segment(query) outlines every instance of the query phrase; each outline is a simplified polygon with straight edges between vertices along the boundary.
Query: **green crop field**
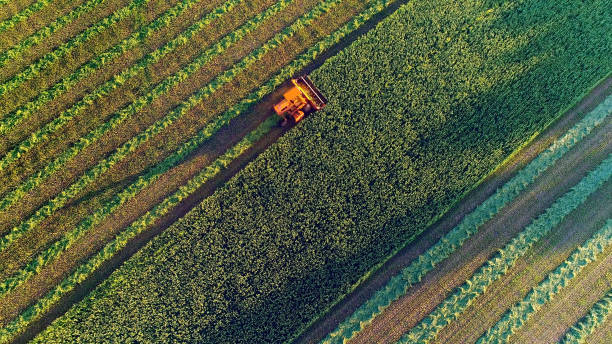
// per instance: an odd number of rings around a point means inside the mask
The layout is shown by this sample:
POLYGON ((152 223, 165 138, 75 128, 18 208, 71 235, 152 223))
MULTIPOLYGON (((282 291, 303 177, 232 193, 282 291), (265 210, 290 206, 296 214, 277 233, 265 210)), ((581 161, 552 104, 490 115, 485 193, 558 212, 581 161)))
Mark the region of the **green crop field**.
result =
MULTIPOLYGON (((485 185, 509 159, 536 149, 538 156, 515 167, 516 173, 419 258, 353 313, 314 337, 325 342, 359 341, 388 318, 411 291, 481 237, 478 229, 502 215, 560 166, 576 156, 591 156, 589 171, 572 190, 551 186, 551 202, 493 256, 449 293, 411 328, 390 329, 401 342, 428 341, 447 336, 447 328, 466 319, 488 293, 526 262, 538 245, 565 225, 566 218, 609 188, 610 157, 599 162, 593 156, 607 152, 609 141, 591 154, 583 147, 604 140, 609 125, 610 98, 604 85, 612 70, 612 19, 607 1, 531 1, 275 0, 34 0, 0 2, 0 342, 222 342, 243 343, 295 341, 319 330, 315 328, 388 260, 481 185, 485 185), (287 88, 287 79, 306 72, 329 101, 326 108, 285 129, 270 109, 287 88), (530 143, 551 124, 560 126, 567 110, 590 92, 602 92, 597 101, 550 134, 544 147, 530 148, 530 143)), ((556 298, 570 298, 575 288, 559 289, 554 284, 572 285, 606 266, 610 225, 589 230, 591 238, 575 239, 567 254, 550 260, 554 266, 500 314, 491 315, 487 333, 472 333, 481 342, 505 341, 537 326, 556 306, 556 298), (548 305, 540 313, 531 303, 548 305)), ((588 306, 576 309, 558 332, 570 340, 582 340, 606 321, 609 295, 593 291, 588 306)))

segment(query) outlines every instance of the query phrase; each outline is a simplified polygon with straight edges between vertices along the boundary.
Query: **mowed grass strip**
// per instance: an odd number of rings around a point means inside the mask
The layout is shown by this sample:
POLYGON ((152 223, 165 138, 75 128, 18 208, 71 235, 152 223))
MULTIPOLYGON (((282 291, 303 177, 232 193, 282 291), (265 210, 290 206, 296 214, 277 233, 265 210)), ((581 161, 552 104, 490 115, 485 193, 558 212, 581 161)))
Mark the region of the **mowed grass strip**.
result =
MULTIPOLYGON (((167 213, 183 199, 192 193, 209 179, 207 171, 215 170, 219 160, 228 162, 226 153, 214 162, 210 167, 190 180, 176 192, 165 199, 127 228, 92 259, 78 268, 72 275, 67 278, 57 287, 22 314, 7 327, 12 328, 27 326, 17 324, 30 322, 42 313, 63 295, 88 276, 99 266, 127 244, 129 240, 142 232, 159 218, 167 213)), ((367 9, 321 40, 280 70, 274 77, 233 107, 217 118, 181 148, 188 154, 209 138, 221 127, 231 119, 247 111, 250 106, 282 84, 287 78, 305 66, 344 37, 358 28, 374 15, 378 13, 393 1, 385 0, 380 0, 371 4, 367 9)), ((268 121, 268 123, 276 123, 276 117, 268 121)))
MULTIPOLYGON (((170 9, 165 12, 159 17, 150 23, 116 45, 80 67, 73 73, 54 85, 50 88, 40 93, 35 99, 28 102, 6 116, 0 120, 0 134, 6 133, 23 120, 29 117, 38 111, 43 105, 68 91, 81 80, 89 76, 115 59, 121 56, 127 51, 141 44, 155 32, 171 24, 173 20, 186 10, 202 0, 183 0, 170 9)), ((121 79, 123 73, 114 79, 121 79)))
MULTIPOLYGON (((294 34, 298 30, 335 6, 341 0, 329 0, 322 2, 295 22, 234 66, 180 105, 169 115, 126 143, 113 154, 84 175, 81 179, 70 188, 74 193, 78 192, 98 176, 117 163, 135 149, 140 144, 151 138, 213 93, 221 86, 269 51, 277 47, 294 34)), ((120 206, 132 198, 149 185, 154 182, 164 173, 184 159, 197 146, 188 146, 188 149, 180 149, 168 157, 161 163, 148 170, 148 171, 93 214, 82 220, 76 228, 54 243, 15 275, 2 283, 0 290, 0 295, 6 294, 38 272, 47 264, 68 248, 77 240, 120 206)), ((30 223, 34 226, 24 226, 6 236, 7 243, 2 249, 44 219, 40 217, 30 223)), ((276 14, 279 9, 273 6, 256 17, 255 21, 260 22, 276 14)), ((72 195, 67 194, 58 200, 53 211, 65 203, 72 195)), ((292 0, 286 0, 287 5, 292 0)))
MULTIPOLYGON (((222 16, 244 0, 229 0, 206 15, 174 39, 166 44, 161 48, 146 56, 134 65, 125 70, 90 93, 69 109, 63 112, 55 119, 39 130, 6 155, 4 159, 0 162, 0 166, 8 165, 35 147, 36 143, 47 137, 61 128, 76 116, 83 113, 98 99, 124 84, 127 80, 182 46, 188 43, 193 36, 204 29, 214 20, 222 16)), ((63 167, 65 163, 95 142, 106 133, 122 123, 139 110, 152 102, 180 80, 166 79, 171 81, 161 84, 147 94, 141 97, 127 107, 112 115, 110 119, 81 138, 42 169, 36 172, 20 185, 7 193, 0 202, 0 211, 3 211, 18 201, 28 192, 42 183, 51 175, 63 167)), ((240 38, 241 34, 237 33, 214 46, 216 53, 222 53, 231 41, 240 38)), ((210 58, 216 54, 209 54, 210 58)))
POLYGON ((478 344, 487 343, 503 343, 507 342, 514 332, 520 328, 528 320, 535 315, 539 310, 565 287, 570 281, 574 277, 579 274, 586 265, 597 260, 601 254, 612 242, 612 219, 609 219, 603 227, 599 230, 588 240, 574 251, 571 256, 567 259, 552 272, 539 284, 530 291, 525 298, 510 308, 495 325, 486 332, 477 342, 478 344))
MULTIPOLYGON (((152 0, 134 0, 129 4, 93 25, 45 55, 5 82, 0 85, 0 96, 17 88, 26 81, 35 77, 43 70, 52 63, 62 58, 68 54, 73 50, 112 25, 133 14, 152 0)), ((87 13, 106 0, 90 0, 71 12, 66 17, 61 17, 48 27, 40 30, 35 34, 29 37, 16 46, 0 54, 0 67, 6 65, 9 61, 17 59, 24 50, 40 42, 59 28, 83 15, 87 13)))
POLYGON ((605 100, 542 152, 492 195, 470 213, 466 215, 462 221, 430 248, 397 275, 391 278, 389 282, 362 305, 346 319, 339 324, 337 328, 323 339, 321 343, 341 343, 352 338, 369 324, 376 316, 380 314, 394 301, 398 299, 407 292, 409 288, 422 280, 423 276, 458 249, 465 241, 477 232, 479 227, 498 213, 541 175, 545 171, 592 131, 596 127, 612 112, 612 96, 608 96, 605 100))
POLYGON ((399 343, 428 342, 434 339, 439 331, 456 318, 472 303, 474 299, 486 291, 487 287, 493 283, 507 272, 509 268, 533 246, 537 241, 548 233, 557 225, 573 210, 585 201, 588 196, 595 191, 612 176, 612 156, 608 156, 596 169, 592 171, 567 193, 554 202, 545 212, 536 219, 487 262, 469 279, 463 285, 459 287, 439 305, 424 319, 407 333, 400 338, 399 343))
POLYGON ((609 290, 606 295, 593 306, 586 315, 570 328, 559 342, 561 344, 578 344, 587 343, 589 335, 593 333, 609 319, 609 316, 612 312, 612 290, 609 290))
POLYGON ((55 0, 38 0, 27 7, 23 9, 18 13, 10 18, 0 22, 0 34, 9 29, 15 26, 16 24, 25 20, 37 12, 41 10, 54 1, 55 0))

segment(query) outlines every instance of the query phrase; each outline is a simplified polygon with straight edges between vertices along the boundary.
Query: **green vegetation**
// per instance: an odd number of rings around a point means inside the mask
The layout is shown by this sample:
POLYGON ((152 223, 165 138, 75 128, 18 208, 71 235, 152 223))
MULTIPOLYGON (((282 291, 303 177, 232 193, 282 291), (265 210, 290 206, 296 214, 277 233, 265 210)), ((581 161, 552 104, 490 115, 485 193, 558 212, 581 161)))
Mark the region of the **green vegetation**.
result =
POLYGON ((509 337, 536 313, 540 309, 566 286, 572 278, 579 274, 582 269, 588 264, 597 260, 598 256, 608 247, 612 244, 612 219, 609 219, 603 227, 581 246, 576 249, 573 254, 569 257, 541 282, 528 293, 526 297, 508 310, 501 319, 478 340, 476 344, 489 343, 503 343, 508 342, 509 337))
MULTIPOLYGON (((250 21, 243 26, 210 47, 190 64, 158 84, 155 88, 115 113, 104 123, 90 132, 57 157, 49 164, 29 177, 26 181, 6 194, 0 202, 0 211, 5 209, 14 204, 29 191, 43 183, 48 177, 62 168, 64 164, 95 142, 112 129, 117 127, 146 106, 151 104, 154 100, 168 92, 173 87, 185 79, 196 70, 202 67, 254 29, 262 22, 261 18, 254 18, 258 20, 250 21)), ((123 84, 131 77, 188 42, 191 37, 201 31, 215 19, 227 12, 243 0, 229 0, 194 24, 184 32, 161 48, 146 56, 137 63, 100 86, 39 130, 10 151, 0 161, 0 168, 5 168, 31 149, 39 142, 44 140, 54 132, 58 130, 76 116, 82 113, 99 98, 104 96, 123 84)), ((290 1, 283 1, 280 5, 270 10, 269 14, 274 13, 290 1)))
POLYGON ((592 171, 567 193, 558 199, 542 214, 513 239, 492 258, 483 265, 474 275, 458 288, 419 323, 401 338, 399 343, 427 343, 434 339, 439 331, 456 318, 468 307, 472 304, 475 298, 484 293, 487 287, 504 275, 535 243, 547 234, 556 226, 573 210, 585 201, 588 196, 595 191, 612 176, 612 154, 598 166, 596 170, 592 171))
POLYGON ((575 325, 571 327, 559 343, 566 344, 579 344, 586 343, 589 335, 593 333, 600 325, 604 323, 612 311, 612 289, 606 295, 593 306, 585 316, 578 321, 575 325))
POLYGON ((0 22, 0 33, 1 33, 13 27, 18 23, 25 20, 35 13, 41 10, 55 0, 38 0, 22 10, 18 13, 8 19, 4 20, 5 21, 0 22))
MULTIPOLYGON (((44 105, 70 90, 73 86, 122 55, 143 42, 155 32, 171 24, 173 20, 183 12, 203 0, 183 0, 150 23, 116 45, 80 67, 77 71, 66 77, 49 89, 42 92, 35 99, 30 101, 0 120, 0 134, 7 132, 20 122, 32 115, 44 105)), ((161 48, 159 53, 148 55, 139 62, 107 83, 105 88, 101 86, 97 90, 104 90, 108 92, 124 82, 129 78, 145 68, 152 63, 156 62, 163 56, 174 49, 179 44, 175 44, 172 49, 165 50, 161 48), (112 87, 110 83, 114 83, 112 87)), ((214 11, 204 20, 206 23, 230 10, 237 3, 241 1, 230 1, 218 10, 214 11)), ((103 95, 94 91, 87 96, 91 98, 94 93, 99 97, 103 95)), ((65 113, 59 117, 67 118, 65 113)), ((52 131, 46 130, 44 132, 48 134, 52 131)), ((58 126, 52 126, 56 131, 58 126)), ((194 30, 186 30, 186 33, 194 30)), ((30 150, 32 146, 28 146, 30 150)), ((18 150, 23 153, 23 150, 18 150)))
POLYGON ((323 339, 322 343, 342 343, 352 338, 393 302, 406 293, 410 287, 421 281, 424 275, 453 253, 487 221, 494 217, 506 205, 516 198, 520 192, 526 189, 540 175, 586 136, 612 112, 612 95, 603 102, 535 158, 516 175, 470 213, 465 216, 462 221, 430 248, 422 254, 412 263, 395 276, 335 329, 323 339))
MULTIPOLYGON (((0 240, 0 252, 14 241, 35 227, 54 212, 62 207, 71 199, 112 167, 137 149, 142 144, 156 135, 176 121, 249 66, 256 62, 269 51, 277 47, 296 33, 298 29, 307 24, 336 5, 341 0, 325 0, 294 22, 263 45, 253 51, 230 69, 224 72, 186 100, 182 102, 169 114, 126 142, 113 153, 83 174, 78 180, 38 210, 28 219, 15 227, 0 240)), ((128 200, 166 171, 181 161, 187 155, 178 151, 140 177, 136 182, 106 205, 80 223, 86 228, 90 228, 107 216, 116 208, 128 200)), ((230 42, 221 41, 204 52, 190 64, 177 73, 155 87, 152 91, 138 99, 122 111, 134 113, 146 105, 159 94, 165 93, 170 87, 179 83, 207 63, 230 44, 235 37, 230 33, 230 42)), ((255 17, 253 21, 244 25, 256 25, 278 11, 278 7, 273 6, 255 17)), ((83 233, 83 229, 77 227, 74 233, 83 233)), ((51 249, 58 254, 64 249, 56 250, 52 245, 51 249)), ((289 3, 293 0, 285 0, 280 3, 289 3)), ((65 244, 59 244, 61 248, 65 244)), ((237 32, 236 36, 241 37, 237 32)))
MULTIPOLYGON (((75 48, 79 46, 117 22, 131 15, 152 0, 135 0, 125 7, 124 7, 93 25, 45 55, 10 79, 0 85, 0 95, 15 89, 27 80, 31 79, 38 75, 45 67, 69 54, 75 48)), ((52 33, 83 15, 84 15, 106 0, 89 0, 64 16, 60 17, 54 22, 0 55, 0 66, 3 66, 10 60, 18 59, 23 51, 32 46, 41 42, 52 33)))
POLYGON ((300 123, 208 199, 141 250, 89 296, 53 324, 36 340, 81 342, 142 340, 209 342, 279 342, 295 336, 346 292, 370 269, 420 231, 523 142, 546 125, 612 68, 606 47, 611 39, 601 32, 607 20, 606 2, 497 2, 486 7, 480 2, 451 3, 444 1, 408 3, 310 75, 331 101, 327 108, 300 123))
MULTIPOLYGON (((193 178, 184 186, 145 214, 119 234, 113 241, 109 243, 91 259, 77 268, 74 272, 35 304, 30 307, 16 319, 0 330, 0 343, 7 341, 23 331, 29 324, 46 312, 63 296, 88 277, 96 269, 127 245, 129 241, 145 230, 196 190, 247 149, 259 138, 269 130, 271 124, 277 123, 274 117, 263 124, 199 174, 193 178)), ((198 134, 182 147, 182 154, 188 154, 207 140, 224 125, 234 118, 244 113, 249 107, 282 84, 286 79, 305 66, 345 36, 360 27, 363 23, 386 7, 392 1, 384 0, 379 0, 339 29, 316 44, 286 66, 265 84, 218 117, 198 134)), ((6 281, 1 285, 0 290, 10 289, 20 281, 11 279, 6 281)), ((38 269, 39 263, 34 261, 31 269, 38 269)), ((28 271, 24 269, 23 277, 27 278, 28 271)))

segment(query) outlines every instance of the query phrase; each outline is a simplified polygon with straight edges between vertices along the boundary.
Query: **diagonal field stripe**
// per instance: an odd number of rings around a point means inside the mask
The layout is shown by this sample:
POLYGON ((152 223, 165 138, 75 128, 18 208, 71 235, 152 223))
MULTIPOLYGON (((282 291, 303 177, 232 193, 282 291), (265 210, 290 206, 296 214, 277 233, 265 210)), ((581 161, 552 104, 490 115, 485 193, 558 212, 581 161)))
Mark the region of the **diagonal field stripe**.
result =
POLYGON ((586 200, 588 196, 594 192, 609 179, 612 174, 612 155, 609 155, 596 169, 592 171, 568 192, 555 201, 546 211, 532 222, 506 245, 492 258, 483 265, 474 275, 458 288, 418 324, 407 333, 401 337, 398 343, 427 343, 434 339, 440 331, 449 323, 460 316, 466 308, 470 306, 476 297, 484 293, 489 286, 504 275, 533 245, 561 222, 565 217, 586 200))
POLYGON ((548 274, 546 278, 529 292, 525 298, 510 308, 495 325, 486 332, 482 337, 477 340, 477 344, 492 343, 504 343, 548 302, 552 299, 567 286, 571 279, 575 277, 590 263, 596 261, 603 251, 612 244, 612 219, 608 219, 605 225, 600 229, 589 239, 584 244, 579 247, 561 264, 552 272, 548 274))
POLYGON ((435 244, 399 273, 347 318, 333 331, 323 339, 321 343, 342 343, 353 337, 370 323, 374 318, 380 314, 394 301, 398 299, 407 292, 409 288, 421 281, 424 275, 430 271, 453 253, 487 221, 513 200, 539 176, 592 131, 597 126, 603 122, 612 111, 612 96, 608 96, 604 101, 564 134, 561 138, 557 139, 511 179, 481 204, 473 211, 465 216, 461 222, 435 244))

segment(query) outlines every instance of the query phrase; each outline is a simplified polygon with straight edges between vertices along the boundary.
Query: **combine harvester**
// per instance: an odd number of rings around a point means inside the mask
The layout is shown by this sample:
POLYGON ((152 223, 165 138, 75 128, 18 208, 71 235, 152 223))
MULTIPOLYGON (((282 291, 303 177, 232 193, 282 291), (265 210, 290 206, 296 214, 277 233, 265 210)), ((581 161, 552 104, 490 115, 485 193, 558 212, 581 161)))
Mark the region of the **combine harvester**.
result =
POLYGON ((291 80, 293 86, 283 94, 283 99, 274 106, 274 110, 283 120, 280 125, 284 127, 288 124, 294 124, 303 119, 305 115, 322 109, 326 105, 327 100, 322 94, 314 85, 308 76, 305 75, 291 80))

